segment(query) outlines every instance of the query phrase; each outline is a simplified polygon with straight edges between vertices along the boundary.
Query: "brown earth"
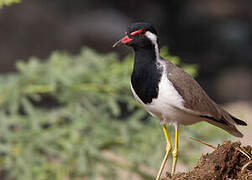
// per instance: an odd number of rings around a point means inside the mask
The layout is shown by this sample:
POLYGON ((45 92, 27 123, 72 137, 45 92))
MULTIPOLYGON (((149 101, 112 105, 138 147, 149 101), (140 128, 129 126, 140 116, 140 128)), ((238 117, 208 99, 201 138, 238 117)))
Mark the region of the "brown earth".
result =
POLYGON ((198 163, 194 168, 194 169, 186 173, 178 173, 171 177, 171 173, 167 173, 166 176, 163 180, 178 180, 176 179, 183 180, 231 180, 235 179, 248 180, 252 180, 252 163, 251 156, 252 158, 251 152, 252 146, 241 147, 240 142, 230 143, 232 142, 228 141, 217 147, 212 153, 204 155, 201 157, 198 163), (244 155, 245 152, 248 155, 244 155))

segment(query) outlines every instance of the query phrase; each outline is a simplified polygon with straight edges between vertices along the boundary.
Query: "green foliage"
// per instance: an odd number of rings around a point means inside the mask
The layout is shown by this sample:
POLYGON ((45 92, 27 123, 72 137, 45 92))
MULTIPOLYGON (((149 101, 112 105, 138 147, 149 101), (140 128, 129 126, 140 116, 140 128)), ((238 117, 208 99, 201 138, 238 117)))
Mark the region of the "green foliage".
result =
MULTIPOLYGON (((108 179, 116 179, 119 170, 123 169, 128 171, 137 173, 145 179, 151 179, 151 174, 141 169, 143 164, 158 170, 165 148, 165 140, 158 120, 151 118, 135 100, 131 95, 129 84, 132 67, 132 57, 128 56, 123 61, 118 61, 118 57, 114 54, 99 54, 88 48, 83 48, 80 54, 76 56, 61 52, 54 52, 47 60, 43 62, 36 58, 30 58, 28 62, 21 61, 17 62, 17 73, 0 76, 0 179, 37 180, 54 180, 83 178, 94 179, 101 177, 108 179), (108 155, 110 152, 115 157, 119 156, 122 160, 115 160, 108 155)), ((180 152, 181 161, 188 163, 194 162, 200 154, 198 144, 190 140, 188 136, 200 137, 200 135, 209 137, 209 140, 216 141, 216 133, 219 138, 226 136, 213 127, 198 124, 190 128, 183 127, 181 131, 180 152)), ((167 58, 180 63, 179 58, 170 56, 165 48, 161 51, 167 58)), ((195 74, 195 66, 188 66, 181 63, 185 67, 195 74)))
POLYGON ((14 3, 19 3, 22 1, 20 0, 0 0, 0 7, 1 9, 4 5, 9 6, 13 4, 14 3))

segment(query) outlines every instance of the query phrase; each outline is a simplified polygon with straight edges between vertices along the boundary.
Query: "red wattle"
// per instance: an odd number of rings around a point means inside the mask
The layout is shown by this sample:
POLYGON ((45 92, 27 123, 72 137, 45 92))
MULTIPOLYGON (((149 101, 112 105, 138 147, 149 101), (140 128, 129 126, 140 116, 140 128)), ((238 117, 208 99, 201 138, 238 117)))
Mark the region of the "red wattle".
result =
POLYGON ((120 41, 125 44, 126 44, 132 41, 134 39, 132 39, 127 36, 126 36, 120 41))

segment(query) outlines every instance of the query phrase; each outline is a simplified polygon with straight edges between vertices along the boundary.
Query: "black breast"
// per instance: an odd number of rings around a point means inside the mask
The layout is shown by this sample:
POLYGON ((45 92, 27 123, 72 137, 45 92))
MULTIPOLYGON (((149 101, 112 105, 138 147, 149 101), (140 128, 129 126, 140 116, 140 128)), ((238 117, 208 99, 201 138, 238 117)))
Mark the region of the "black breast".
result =
POLYGON ((154 60, 148 59, 150 56, 146 59, 136 59, 139 58, 136 53, 135 59, 134 68, 131 78, 131 83, 134 90, 137 96, 140 98, 143 103, 147 104, 152 102, 152 100, 158 97, 158 85, 160 81, 162 73, 162 69, 161 68, 157 68, 156 61, 156 57, 154 60))

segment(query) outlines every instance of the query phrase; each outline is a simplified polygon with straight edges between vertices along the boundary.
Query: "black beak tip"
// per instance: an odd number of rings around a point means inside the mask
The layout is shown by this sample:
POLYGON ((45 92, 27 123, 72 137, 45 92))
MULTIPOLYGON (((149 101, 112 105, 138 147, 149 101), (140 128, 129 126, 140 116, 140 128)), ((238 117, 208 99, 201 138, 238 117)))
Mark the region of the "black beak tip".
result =
POLYGON ((121 44, 122 43, 120 39, 119 41, 115 42, 112 47, 114 48, 115 47, 121 44))

